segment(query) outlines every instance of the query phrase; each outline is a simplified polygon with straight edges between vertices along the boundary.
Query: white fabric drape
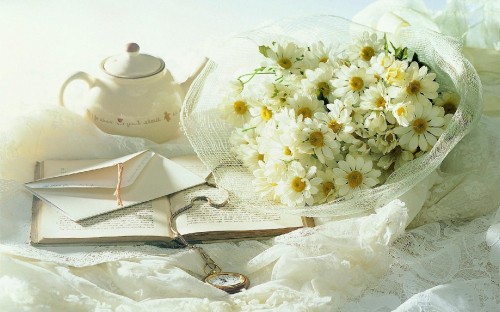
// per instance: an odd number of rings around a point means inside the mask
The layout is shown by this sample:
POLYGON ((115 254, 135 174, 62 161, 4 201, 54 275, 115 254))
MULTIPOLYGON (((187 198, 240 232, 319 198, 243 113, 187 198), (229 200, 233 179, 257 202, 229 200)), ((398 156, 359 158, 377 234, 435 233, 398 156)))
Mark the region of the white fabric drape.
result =
MULTIPOLYGON (((154 148, 166 156, 193 152, 185 139, 158 146, 144 140, 111 136, 98 131, 91 123, 62 108, 39 109, 20 116, 0 128, 0 167, 0 305, 3 311, 311 311, 496 311, 500 305, 500 168, 500 119, 495 117, 500 107, 500 69, 495 46, 476 46, 466 52, 481 77, 484 88, 485 112, 475 130, 462 140, 444 161, 440 169, 410 191, 371 214, 355 218, 319 219, 317 227, 300 230, 274 239, 206 244, 204 248, 224 270, 242 272, 249 276, 252 284, 249 290, 233 295, 228 295, 202 282, 203 266, 201 259, 194 251, 162 249, 150 246, 128 247, 65 247, 35 248, 28 245, 31 196, 22 188, 22 182, 32 180, 34 162, 38 159, 112 157, 147 148, 154 148)), ((433 19, 423 7, 415 8, 410 0, 402 6, 391 1, 379 1, 392 16, 392 25, 399 27, 407 23, 429 25, 438 29, 453 22, 448 17, 445 24, 433 19)))

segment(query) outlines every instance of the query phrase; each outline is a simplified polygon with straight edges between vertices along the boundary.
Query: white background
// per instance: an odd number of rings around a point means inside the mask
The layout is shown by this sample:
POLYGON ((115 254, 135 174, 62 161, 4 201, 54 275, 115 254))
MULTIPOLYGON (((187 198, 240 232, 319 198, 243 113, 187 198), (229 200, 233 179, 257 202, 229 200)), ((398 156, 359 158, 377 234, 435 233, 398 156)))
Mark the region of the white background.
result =
MULTIPOLYGON (((0 121, 41 106, 56 105, 60 84, 72 73, 80 70, 95 73, 101 60, 122 50, 126 42, 139 42, 143 52, 159 56, 165 60, 168 68, 180 79, 184 78, 196 62, 204 55, 227 37, 264 25, 285 17, 297 17, 314 14, 338 15, 350 19, 372 1, 362 0, 352 1, 330 0, 301 1, 289 0, 215 0, 211 1, 191 0, 146 1, 120 0, 107 1, 17 0, 0 0, 0 121)), ((429 9, 435 11, 444 6, 445 0, 434 1, 425 0, 429 9)))

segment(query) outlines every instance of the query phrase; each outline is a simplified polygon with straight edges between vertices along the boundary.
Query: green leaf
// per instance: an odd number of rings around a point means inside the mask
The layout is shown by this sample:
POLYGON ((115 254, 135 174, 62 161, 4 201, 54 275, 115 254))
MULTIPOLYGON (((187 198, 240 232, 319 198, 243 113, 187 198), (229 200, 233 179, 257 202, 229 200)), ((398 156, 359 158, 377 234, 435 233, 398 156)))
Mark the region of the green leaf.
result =
POLYGON ((388 43, 387 36, 384 32, 384 49, 386 56, 389 52, 389 48, 388 43))
POLYGON ((259 49, 258 47, 260 53, 265 57, 267 58, 268 56, 268 52, 267 54, 268 49, 271 49, 267 46, 261 45, 260 47, 259 45, 259 49))
POLYGON ((246 128, 242 130, 242 132, 246 132, 257 128, 255 127, 249 127, 251 128, 246 128))

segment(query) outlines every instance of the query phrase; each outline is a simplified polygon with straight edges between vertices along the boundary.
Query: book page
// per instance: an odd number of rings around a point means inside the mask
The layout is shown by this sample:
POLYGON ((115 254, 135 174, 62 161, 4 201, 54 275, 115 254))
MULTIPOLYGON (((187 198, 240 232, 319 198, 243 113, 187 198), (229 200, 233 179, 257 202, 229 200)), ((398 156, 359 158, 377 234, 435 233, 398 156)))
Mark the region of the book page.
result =
POLYGON ((62 238, 66 239, 77 238, 88 238, 90 243, 92 238, 97 237, 119 237, 123 236, 152 237, 170 237, 171 235, 168 216, 169 202, 166 197, 118 210, 77 222, 71 220, 66 215, 56 208, 42 202, 38 215, 38 238, 43 239, 62 238))
MULTIPOLYGON (((238 207, 229 202, 221 208, 214 208, 207 203, 202 201, 197 201, 191 208, 176 217, 175 222, 178 231, 182 234, 188 234, 206 232, 221 231, 225 232, 238 231, 260 231, 289 228, 295 228, 304 226, 300 216, 283 215, 271 212, 263 212, 256 210, 249 211, 242 207, 238 207)), ((200 196, 207 196, 216 202, 220 203, 227 199, 227 192, 205 185, 192 188, 186 191, 177 193, 170 197, 171 208, 173 213, 182 208, 195 197, 200 196)))

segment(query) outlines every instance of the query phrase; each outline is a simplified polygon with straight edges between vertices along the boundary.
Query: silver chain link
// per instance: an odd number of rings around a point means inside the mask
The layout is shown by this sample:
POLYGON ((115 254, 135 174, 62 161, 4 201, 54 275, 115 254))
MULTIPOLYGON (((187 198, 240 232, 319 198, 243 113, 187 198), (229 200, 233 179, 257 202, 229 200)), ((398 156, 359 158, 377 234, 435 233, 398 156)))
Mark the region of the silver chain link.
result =
MULTIPOLYGON (((222 203, 217 203, 207 196, 198 196, 191 199, 190 203, 176 211, 171 214, 170 221, 171 230, 175 235, 175 239, 186 247, 197 251, 205 262, 204 271, 207 276, 216 273, 223 271, 206 252, 205 250, 200 247, 191 244, 184 238, 182 234, 178 232, 174 224, 175 218, 179 215, 193 207, 195 203, 200 201, 208 203, 211 207, 218 209, 226 205, 229 199, 229 195, 222 203)), ((210 186, 215 187, 215 185, 208 183, 206 184, 210 186)))

